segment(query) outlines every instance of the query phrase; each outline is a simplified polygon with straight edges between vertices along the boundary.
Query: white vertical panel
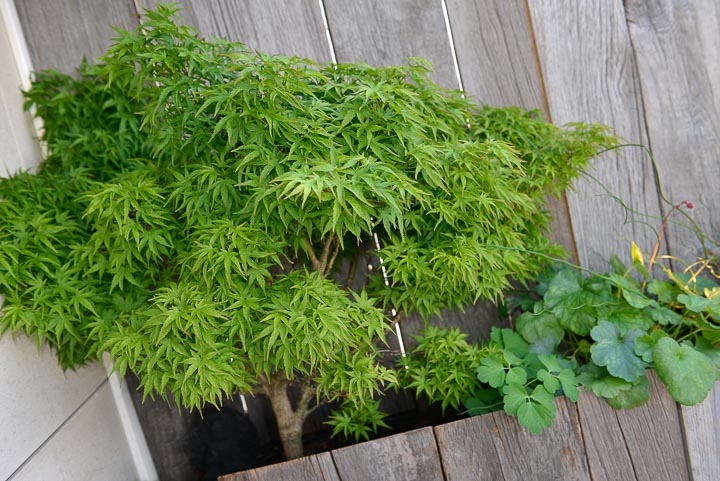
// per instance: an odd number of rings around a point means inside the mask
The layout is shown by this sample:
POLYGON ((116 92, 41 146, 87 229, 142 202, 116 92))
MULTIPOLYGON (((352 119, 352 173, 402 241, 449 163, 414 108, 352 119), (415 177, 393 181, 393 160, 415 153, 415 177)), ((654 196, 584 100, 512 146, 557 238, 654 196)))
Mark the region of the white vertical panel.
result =
POLYGON ((36 166, 41 157, 39 146, 35 139, 36 134, 30 114, 23 111, 23 97, 20 89, 27 88, 29 69, 27 58, 22 55, 21 41, 17 39, 17 25, 14 7, 9 0, 0 0, 0 79, 0 175, 5 176, 19 169, 28 169, 36 166), (22 75, 17 72, 22 71, 22 75))
POLYGON ((40 447, 45 441, 106 378, 104 370, 98 364, 63 374, 53 353, 45 345, 39 352, 33 341, 23 335, 13 339, 9 334, 0 338, 0 479, 6 479, 40 447))
POLYGON ((12 479, 13 481, 63 480, 72 481, 129 481, 138 479, 133 463, 129 462, 131 455, 128 446, 124 441, 123 428, 119 418, 113 409, 107 409, 113 406, 113 396, 109 384, 105 383, 78 411, 34 456, 31 462, 21 468, 12 479))

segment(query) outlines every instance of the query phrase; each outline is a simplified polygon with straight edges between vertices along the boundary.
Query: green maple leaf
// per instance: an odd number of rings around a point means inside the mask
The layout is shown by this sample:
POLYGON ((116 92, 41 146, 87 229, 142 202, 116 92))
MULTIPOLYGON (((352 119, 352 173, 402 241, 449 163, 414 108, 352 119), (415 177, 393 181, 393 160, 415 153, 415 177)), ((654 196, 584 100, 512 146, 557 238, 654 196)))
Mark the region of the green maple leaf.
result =
POLYGON ((682 321, 683 317, 682 315, 666 307, 661 306, 657 306, 649 311, 650 317, 655 321, 663 326, 668 325, 678 325, 682 321))
POLYGON ((606 367, 609 373, 630 382, 634 381, 644 374, 647 364, 634 352, 635 341, 637 337, 645 333, 638 329, 630 329, 624 331, 613 323, 606 321, 601 321, 591 332, 591 337, 597 342, 591 346, 591 358, 596 365, 606 367))
POLYGON ((656 295, 661 304, 669 304, 675 301, 677 295, 683 292, 675 285, 676 284, 666 281, 655 279, 657 280, 650 281, 647 286, 647 292, 656 295))
POLYGON ((636 354, 648 364, 652 364, 653 360, 652 352, 658 340, 668 335, 663 330, 655 330, 648 334, 639 335, 635 340, 635 345, 634 350, 636 354))
POLYGON ((714 385, 715 373, 712 361, 704 354, 698 351, 689 345, 680 345, 673 338, 665 337, 658 341, 653 350, 653 358, 658 376, 667 387, 672 397, 678 402, 685 405, 694 405, 704 400, 714 385))

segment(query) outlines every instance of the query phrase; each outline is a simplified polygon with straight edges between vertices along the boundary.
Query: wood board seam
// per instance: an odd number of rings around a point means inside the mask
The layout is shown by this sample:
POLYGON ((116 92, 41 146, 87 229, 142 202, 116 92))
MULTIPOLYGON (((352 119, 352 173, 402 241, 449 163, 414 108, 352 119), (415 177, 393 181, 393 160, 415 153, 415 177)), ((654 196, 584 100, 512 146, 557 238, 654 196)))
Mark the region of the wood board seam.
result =
POLYGON ((588 451, 588 446, 586 438, 585 432, 582 426, 582 418, 579 407, 577 402, 572 402, 572 409, 574 409, 577 417, 577 428, 579 432, 582 445, 582 450, 585 456, 584 463, 588 474, 591 481, 595 481, 595 477, 592 469, 590 465, 590 457, 588 451))
POLYGON ((438 440, 437 431, 438 426, 433 426, 431 431, 437 452, 438 458, 440 464, 441 472, 443 476, 443 481, 448 481, 446 469, 446 464, 440 444, 438 440))
POLYGON ((678 420, 680 427, 681 436, 683 445, 683 450, 686 463, 686 467, 689 480, 695 480, 693 468, 692 469, 693 461, 692 456, 690 451, 690 447, 688 441, 688 434, 686 428, 684 413, 680 405, 676 402, 676 406, 678 413, 678 420))
MULTIPOLYGON (((647 102, 643 86, 643 75, 639 67, 638 54, 635 42, 630 26, 630 18, 628 15, 627 4, 625 0, 622 2, 626 29, 632 55, 634 76, 637 82, 638 91, 634 94, 639 97, 639 106, 637 118, 639 131, 644 135, 647 145, 645 148, 650 161, 653 174, 653 180, 657 194, 657 199, 660 215, 664 217, 668 214, 665 207, 672 204, 664 195, 659 170, 653 154, 653 144, 647 119, 647 102)), ((669 236, 665 235, 661 241, 666 253, 671 254, 669 236)), ((672 257, 668 260, 671 269, 676 270, 676 261, 672 257)))
MULTIPOLYGON (((551 123, 553 122, 545 79, 545 75, 540 58, 539 49, 536 36, 536 32, 529 3, 530 0, 523 1, 531 42, 532 54, 539 84, 538 86, 545 116, 547 120, 551 123)), ((568 224, 569 239, 571 251, 570 256, 575 263, 579 263, 580 258, 575 233, 573 226, 573 222, 568 203, 566 192, 562 191, 559 200, 562 207, 562 212, 568 224)))

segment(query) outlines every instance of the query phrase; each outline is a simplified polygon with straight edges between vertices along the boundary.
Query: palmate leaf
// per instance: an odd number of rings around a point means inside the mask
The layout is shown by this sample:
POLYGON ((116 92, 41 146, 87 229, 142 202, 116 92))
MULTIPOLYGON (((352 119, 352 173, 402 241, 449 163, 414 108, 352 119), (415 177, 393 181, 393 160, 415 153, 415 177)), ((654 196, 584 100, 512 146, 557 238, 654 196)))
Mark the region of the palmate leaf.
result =
POLYGON ((508 384, 503 388, 504 398, 504 409, 507 414, 517 416, 519 424, 523 425, 533 434, 539 434, 545 429, 551 426, 556 414, 556 407, 554 403, 554 396, 550 393, 541 385, 534 388, 529 395, 524 387, 513 384, 508 384))
POLYGON ((504 360, 501 355, 491 355, 483 358, 480 363, 477 369, 477 376, 479 380, 488 384, 492 387, 497 388, 505 384, 506 373, 504 360))
POLYGON ((614 397, 606 397, 606 402, 615 409, 631 409, 639 406, 645 403, 649 398, 649 384, 646 377, 642 376, 631 385, 633 386, 619 392, 614 397))
POLYGON ((680 345, 673 338, 665 337, 657 342, 653 350, 653 357, 656 370, 659 377, 667 387, 671 395, 677 402, 687 405, 693 405, 703 401, 713 387, 715 375, 714 367, 711 360, 707 356, 686 344, 680 345))
POLYGON ((635 342, 637 337, 645 333, 638 329, 631 329, 624 331, 613 323, 606 321, 600 321, 597 326, 592 329, 591 336, 597 342, 591 346, 592 360, 599 366, 605 366, 610 374, 630 382, 634 381, 644 374, 647 367, 646 363, 634 352, 635 342))
POLYGON ((591 362, 583 367, 578 377, 579 384, 592 391, 597 397, 610 398, 617 396, 619 393, 632 387, 633 383, 629 382, 617 377, 611 375, 606 368, 601 367, 591 362))
POLYGON ((552 345, 553 349, 560 344, 565 335, 565 331, 559 324, 555 315, 552 312, 544 311, 539 314, 525 312, 518 317, 516 321, 516 331, 531 345, 543 342, 552 345))
POLYGON ((564 269, 557 272, 550 282, 544 297, 544 304, 546 308, 554 313, 563 328, 580 335, 587 335, 597 322, 597 309, 607 303, 610 299, 610 289, 606 284, 595 282, 589 279, 584 279, 580 273, 574 270, 564 269))

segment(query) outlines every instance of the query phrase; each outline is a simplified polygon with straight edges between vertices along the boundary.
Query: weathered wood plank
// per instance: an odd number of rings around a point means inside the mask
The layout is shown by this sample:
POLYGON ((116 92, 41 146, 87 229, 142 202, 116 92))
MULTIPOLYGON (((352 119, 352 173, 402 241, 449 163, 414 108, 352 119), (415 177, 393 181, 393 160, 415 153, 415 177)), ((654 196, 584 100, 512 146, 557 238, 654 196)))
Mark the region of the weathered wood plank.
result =
MULTIPOLYGON (((717 185, 720 180, 720 28, 720 4, 714 0, 683 1, 661 0, 650 2, 633 0, 626 2, 629 29, 636 53, 647 119, 648 132, 666 197, 673 205, 687 199, 696 205, 691 214, 701 228, 716 241, 720 232, 720 190, 717 185)), ((671 253, 690 263, 702 252, 695 236, 685 228, 671 224, 668 234, 671 253)), ((678 216, 674 216, 681 224, 688 224, 678 216)))
POLYGON ((58 1, 36 0, 24 0, 15 3, 29 49, 34 70, 54 69, 71 74, 80 63, 83 57, 92 60, 104 53, 116 35, 110 25, 132 30, 138 24, 133 0, 74 0, 58 1))
POLYGON ((620 479, 632 481, 637 479, 634 474, 633 463, 623 438, 623 433, 615 411, 602 399, 586 391, 582 391, 578 401, 578 407, 588 461, 593 478, 599 480, 611 480, 620 479))
MULTIPOLYGON (((320 62, 330 61, 332 57, 325 30, 319 2, 303 0, 250 0, 236 1, 182 0, 179 4, 183 9, 180 13, 186 21, 205 35, 212 35, 245 43, 250 49, 256 49, 265 53, 304 57, 320 62)), ((138 0, 141 9, 151 8, 162 0, 138 0)))
POLYGON ((689 462, 693 481, 715 481, 720 480, 720 382, 716 382, 713 390, 704 402, 695 406, 682 406, 681 414, 684 426, 689 462))
POLYGON ((172 406, 166 401, 159 398, 154 399, 148 398, 143 401, 143 395, 139 388, 139 379, 130 372, 125 378, 132 399, 138 414, 138 418, 143 429, 144 434, 160 480, 192 481, 195 475, 190 459, 191 413, 172 406))
POLYGON ((447 7, 464 91, 482 103, 498 106, 519 106, 526 109, 543 109, 544 103, 540 73, 535 51, 530 20, 525 0, 447 0, 447 7))
POLYGON ((580 421, 584 435, 590 468, 594 479, 635 479, 639 481, 676 481, 689 480, 688 467, 686 460, 681 427, 677 406, 655 374, 651 372, 647 374, 650 384, 650 398, 647 403, 635 409, 616 411, 603 401, 591 394, 583 393, 579 400, 580 421))
POLYGON ((566 399, 558 398, 556 404, 558 410, 554 425, 539 435, 532 435, 518 425, 516 419, 499 412, 455 422, 436 427, 435 432, 447 481, 468 481, 480 479, 512 481, 542 481, 550 479, 584 481, 590 479, 576 407, 566 399))
POLYGON ((331 454, 326 452, 282 463, 219 477, 217 481, 340 481, 332 459, 331 454))
MULTIPOLYGON (((552 121, 559 125, 576 121, 597 122, 607 124, 630 143, 647 144, 644 119, 635 62, 626 24, 622 0, 576 2, 572 0, 539 0, 528 2, 552 121)), ((598 181, 587 179, 576 182, 577 192, 568 192, 568 200, 579 258, 583 266, 602 270, 606 269, 610 255, 616 253, 629 260, 629 243, 634 239, 644 250, 651 250, 655 240, 653 229, 644 223, 659 225, 660 208, 652 168, 648 157, 641 149, 627 147, 618 154, 607 154, 596 160, 590 172, 598 181), (625 203, 630 211, 625 210, 613 196, 625 203)))
POLYGON ((336 450, 332 454, 338 474, 343 481, 384 480, 382 481, 443 480, 442 469, 432 428, 428 427, 336 450))
POLYGON ((338 62, 351 62, 360 61, 377 66, 408 64, 408 57, 420 57, 432 61, 435 71, 432 78, 443 86, 454 89, 459 88, 442 9, 441 3, 435 0, 395 0, 391 2, 380 0, 325 0, 325 8, 338 62))

